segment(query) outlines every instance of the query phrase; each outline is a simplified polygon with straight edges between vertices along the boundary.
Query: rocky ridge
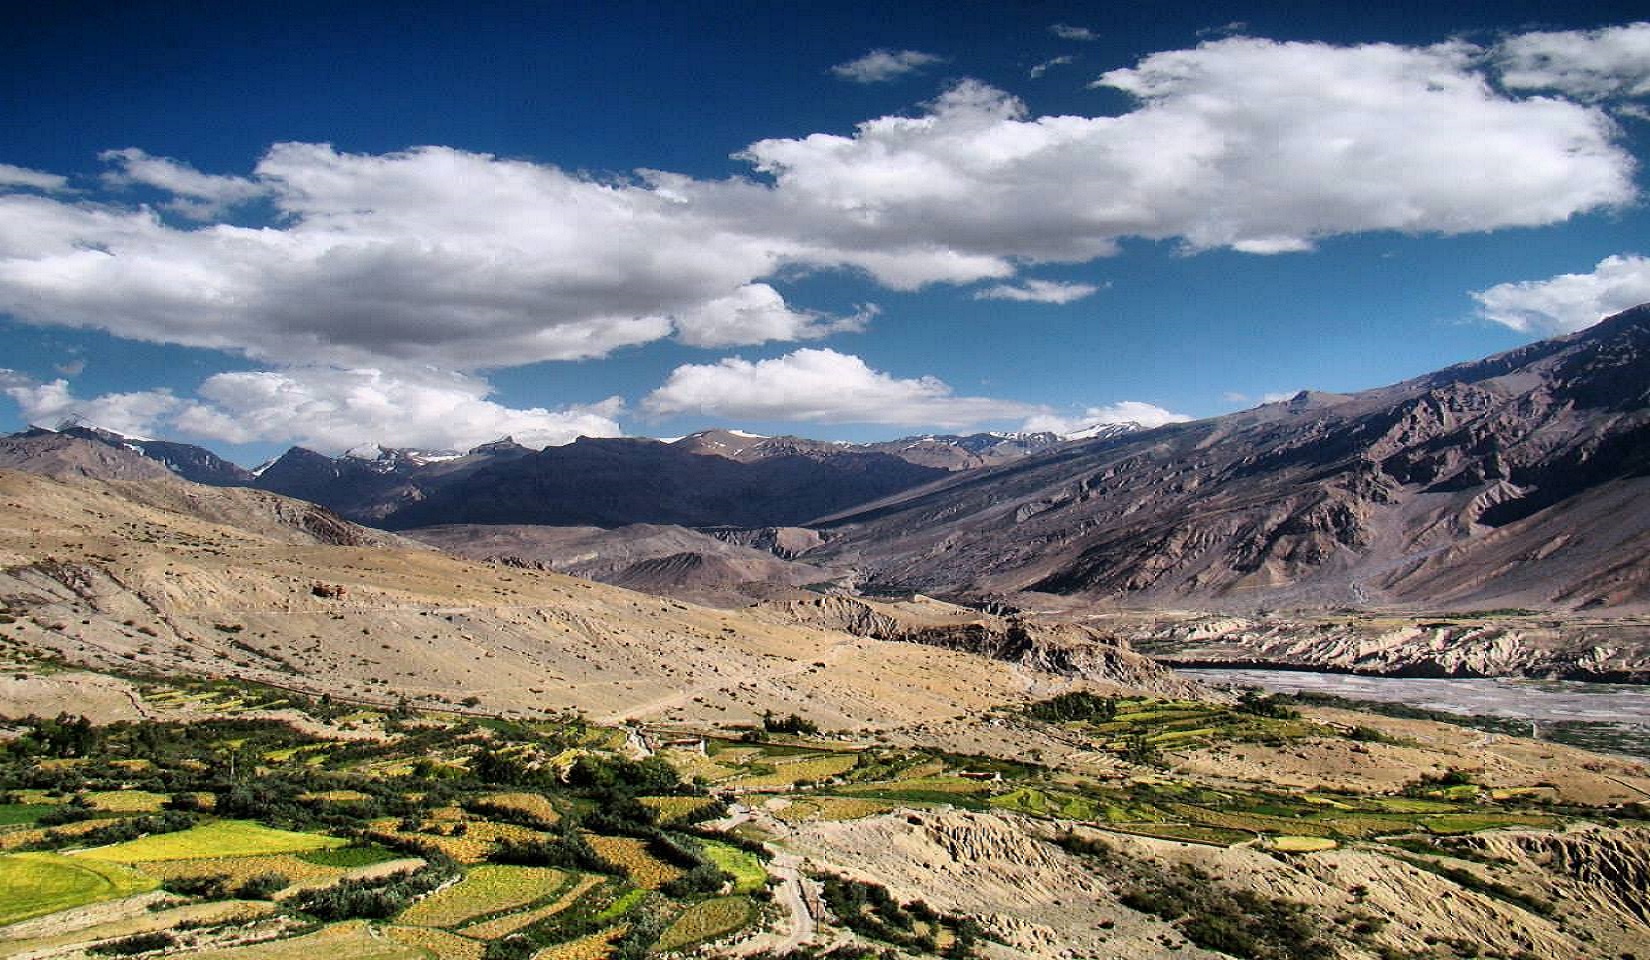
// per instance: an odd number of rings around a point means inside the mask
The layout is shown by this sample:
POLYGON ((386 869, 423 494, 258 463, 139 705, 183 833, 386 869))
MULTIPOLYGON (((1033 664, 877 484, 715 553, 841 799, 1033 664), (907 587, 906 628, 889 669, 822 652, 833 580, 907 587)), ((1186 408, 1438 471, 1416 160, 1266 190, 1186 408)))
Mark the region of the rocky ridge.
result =
POLYGON ((1376 390, 1344 396, 1308 393, 1242 413, 1064 446, 1008 464, 971 472, 820 521, 831 537, 820 558, 861 570, 870 585, 950 594, 1042 592, 1137 606, 1197 606, 1220 609, 1405 605, 1623 608, 1650 601, 1650 310, 1647 304, 1575 334, 1376 390))

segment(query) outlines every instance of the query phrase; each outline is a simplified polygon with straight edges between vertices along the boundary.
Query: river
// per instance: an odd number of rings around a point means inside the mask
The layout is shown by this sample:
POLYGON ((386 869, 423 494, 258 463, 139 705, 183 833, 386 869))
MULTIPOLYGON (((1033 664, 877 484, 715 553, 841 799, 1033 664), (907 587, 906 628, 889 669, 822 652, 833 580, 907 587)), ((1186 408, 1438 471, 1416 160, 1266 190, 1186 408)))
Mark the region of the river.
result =
POLYGON ((1539 723, 1611 724, 1650 729, 1650 686, 1541 680, 1472 678, 1429 679, 1367 676, 1289 670, 1190 668, 1176 671, 1211 686, 1253 686, 1276 692, 1311 692, 1331 694, 1353 699, 1393 702, 1464 715, 1484 715, 1533 720, 1539 723))

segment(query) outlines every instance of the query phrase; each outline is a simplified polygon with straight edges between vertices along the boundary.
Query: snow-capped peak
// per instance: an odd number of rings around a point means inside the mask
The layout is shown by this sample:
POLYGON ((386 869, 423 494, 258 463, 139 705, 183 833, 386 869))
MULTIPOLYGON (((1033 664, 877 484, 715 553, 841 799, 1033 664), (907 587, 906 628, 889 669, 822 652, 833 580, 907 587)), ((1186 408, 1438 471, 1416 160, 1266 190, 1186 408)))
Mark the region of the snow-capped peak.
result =
POLYGON ((1099 422, 1062 435, 1063 440, 1074 440, 1111 438, 1145 430, 1143 426, 1137 422, 1129 421, 1125 422, 1099 422))

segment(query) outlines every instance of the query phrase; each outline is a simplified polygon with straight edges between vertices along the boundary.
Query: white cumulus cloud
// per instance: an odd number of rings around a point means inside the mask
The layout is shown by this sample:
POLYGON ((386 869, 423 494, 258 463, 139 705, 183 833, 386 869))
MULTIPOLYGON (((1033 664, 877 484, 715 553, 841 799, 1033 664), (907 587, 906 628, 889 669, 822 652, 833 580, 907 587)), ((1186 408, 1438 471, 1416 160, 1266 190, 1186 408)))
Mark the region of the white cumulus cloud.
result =
POLYGON ((841 332, 859 332, 881 310, 874 305, 867 305, 851 316, 831 317, 812 311, 799 311, 788 306, 778 291, 765 283, 752 283, 739 288, 731 294, 681 311, 672 317, 679 338, 683 343, 700 347, 721 347, 764 342, 815 339, 841 332))
POLYGON ((943 58, 933 54, 912 50, 900 50, 876 49, 854 60, 838 64, 830 68, 832 73, 840 78, 863 84, 886 82, 919 72, 929 65, 942 62, 943 58))
POLYGON ((234 443, 264 442, 293 443, 333 455, 366 442, 427 449, 465 449, 509 434, 528 447, 568 443, 580 436, 622 436, 615 418, 624 408, 621 398, 560 410, 510 408, 488 399, 492 387, 477 378, 430 372, 421 377, 398 375, 375 369, 311 367, 272 371, 225 372, 206 379, 191 396, 179 396, 166 389, 77 397, 63 378, 43 383, 10 371, 0 371, 0 384, 28 421, 49 427, 73 415, 97 426, 131 436, 165 436, 234 443))
POLYGON ((886 116, 860 123, 852 135, 820 134, 755 142, 741 155, 775 184, 768 203, 755 202, 746 186, 698 184, 685 188, 705 206, 763 213, 796 237, 792 258, 857 267, 896 289, 1011 276, 1027 262, 1079 262, 1113 253, 1120 238, 1178 239, 1191 251, 1223 247, 1255 253, 1303 252, 1323 237, 1377 230, 1454 234, 1560 222, 1578 213, 1627 203, 1635 199, 1634 164, 1612 119, 1598 108, 1551 98, 1514 98, 1496 91, 1482 71, 1482 50, 1461 43, 1422 48, 1377 44, 1351 47, 1236 37, 1145 58, 1134 68, 1107 72, 1099 83, 1135 95, 1138 107, 1117 117, 1032 116, 1019 98, 975 80, 957 83, 916 116, 886 116))
POLYGON ((1027 419, 1021 429, 1025 432, 1050 432, 1060 435, 1068 435, 1093 426, 1109 424, 1136 423, 1148 429, 1173 423, 1190 421, 1192 418, 1146 402, 1128 400, 1102 406, 1086 408, 1081 414, 1069 417, 1050 412, 1040 413, 1027 419))
POLYGON ((978 291, 973 295, 974 299, 1064 304, 1088 297, 1102 289, 1099 285, 1070 282, 1028 279, 1019 284, 1000 284, 978 291))
POLYGON ((1542 280, 1503 283, 1472 294, 1479 304, 1479 313, 1488 319, 1524 333, 1550 335, 1572 332, 1592 325, 1605 317, 1650 300, 1650 258, 1634 254, 1606 256, 1591 272, 1565 274, 1542 280))
POLYGON ((67 177, 4 163, 0 163, 0 187, 23 187, 49 191, 63 190, 67 184, 67 177))
POLYGON ((176 427, 191 435, 240 443, 256 441, 290 442, 333 454, 366 442, 430 449, 465 449, 509 434, 524 445, 538 447, 568 443, 579 436, 622 436, 614 417, 623 406, 616 397, 595 405, 560 410, 508 408, 487 398, 491 387, 475 378, 435 374, 419 380, 372 369, 302 368, 280 371, 228 372, 209 377, 197 391, 199 398, 174 416, 176 427))
POLYGON ((104 175, 105 182, 117 187, 133 184, 152 186, 175 195, 166 207, 193 219, 205 220, 218 216, 229 208, 267 194, 270 187, 245 178, 202 173, 185 163, 168 158, 154 157, 137 147, 103 152, 99 158, 118 167, 104 175))
POLYGON ((156 434, 167 416, 183 407, 184 403, 166 390, 155 390, 106 394, 93 398, 77 398, 66 379, 40 382, 14 376, 3 392, 16 402, 25 420, 36 425, 52 428, 62 421, 77 416, 94 425, 129 436, 141 437, 156 434))
POLYGON ((1587 31, 1534 32, 1509 37, 1494 50, 1503 85, 1511 89, 1551 90, 1587 100, 1601 100, 1613 97, 1650 97, 1650 21, 1587 31))
POLYGON ((797 421, 918 425, 957 428, 987 421, 1024 416, 1038 409, 1026 404, 980 397, 957 396, 947 384, 931 376, 904 380, 871 368, 860 358, 828 349, 804 348, 777 358, 752 362, 738 357, 725 358, 714 364, 692 364, 676 367, 663 385, 643 400, 644 409, 656 415, 699 414, 737 420, 797 421))

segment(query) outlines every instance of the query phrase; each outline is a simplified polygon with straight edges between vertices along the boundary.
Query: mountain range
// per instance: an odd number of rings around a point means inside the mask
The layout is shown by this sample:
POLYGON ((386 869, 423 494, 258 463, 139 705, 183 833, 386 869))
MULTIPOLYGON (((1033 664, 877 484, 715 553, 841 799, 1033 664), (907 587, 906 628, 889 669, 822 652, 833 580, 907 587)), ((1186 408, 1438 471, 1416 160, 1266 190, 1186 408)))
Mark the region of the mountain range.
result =
POLYGON ((1151 429, 1115 424, 1076 441, 1049 434, 936 436, 854 445, 713 429, 671 441, 587 438, 537 452, 506 439, 457 455, 367 447, 336 458, 297 448, 252 473, 190 445, 128 438, 79 424, 5 437, 0 465, 128 479, 171 474, 216 485, 248 485, 321 504, 349 519, 396 531, 441 526, 443 546, 478 557, 458 540, 486 541, 498 525, 595 528, 575 534, 518 534, 514 559, 572 570, 555 552, 577 549, 583 569, 599 577, 635 577, 665 591, 673 575, 694 581, 803 583, 837 581, 873 591, 921 591, 941 596, 1057 607, 1099 604, 1239 610, 1441 606, 1624 609, 1650 604, 1650 304, 1624 312, 1582 332, 1357 394, 1306 393, 1239 413, 1151 429), (635 523, 698 528, 725 541, 817 565, 822 571, 768 569, 759 557, 655 532, 603 535, 635 523))

